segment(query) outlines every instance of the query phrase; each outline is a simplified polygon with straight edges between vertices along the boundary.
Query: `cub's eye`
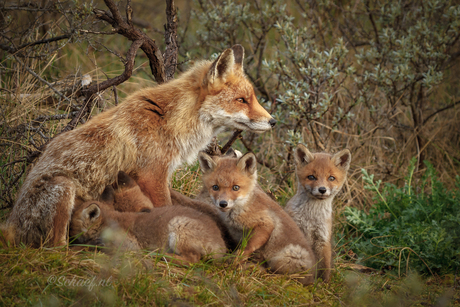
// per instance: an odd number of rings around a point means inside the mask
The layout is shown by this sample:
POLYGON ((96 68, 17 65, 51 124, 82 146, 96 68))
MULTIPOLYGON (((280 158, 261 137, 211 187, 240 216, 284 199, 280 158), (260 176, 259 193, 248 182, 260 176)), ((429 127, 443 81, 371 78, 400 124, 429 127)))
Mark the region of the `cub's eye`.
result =
POLYGON ((312 181, 315 181, 316 179, 316 177, 312 175, 307 176, 308 179, 312 181))
POLYGON ((235 191, 237 191, 241 188, 237 185, 234 185, 232 189, 235 191))
POLYGON ((214 191, 218 191, 219 190, 219 186, 217 185, 213 185, 212 188, 214 191))
POLYGON ((248 102, 243 98, 240 98, 236 99, 238 102, 247 104, 248 102))
POLYGON ((330 181, 334 181, 335 179, 335 177, 333 176, 331 176, 327 179, 330 181))

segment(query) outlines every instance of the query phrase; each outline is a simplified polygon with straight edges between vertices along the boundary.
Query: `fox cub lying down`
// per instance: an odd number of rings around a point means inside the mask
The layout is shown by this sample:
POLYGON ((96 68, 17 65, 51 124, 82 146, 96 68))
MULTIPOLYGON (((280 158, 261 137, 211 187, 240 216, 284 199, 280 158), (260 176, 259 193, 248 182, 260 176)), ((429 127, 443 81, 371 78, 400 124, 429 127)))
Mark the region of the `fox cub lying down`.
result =
POLYGON ((330 280, 332 264, 332 227, 333 217, 332 202, 334 197, 341 189, 345 180, 350 165, 351 155, 349 150, 345 149, 333 155, 326 153, 312 153, 303 145, 299 143, 295 150, 294 155, 296 163, 296 171, 298 184, 297 193, 287 204, 285 208, 286 212, 292 217, 302 231, 309 242, 312 242, 315 255, 318 262, 318 275, 322 277, 326 283, 330 280))
POLYGON ((270 270, 278 274, 303 272, 309 270, 308 275, 299 280, 305 285, 313 283, 315 274, 315 256, 299 228, 283 209, 267 195, 263 192, 257 183, 256 158, 251 152, 239 158, 228 156, 210 156, 202 151, 199 155, 199 160, 203 174, 204 187, 198 199, 208 200, 221 211, 220 215, 223 222, 228 228, 231 235, 235 241, 241 242, 244 236, 249 234, 249 240, 243 252, 243 257, 248 257, 257 250, 266 261, 270 270))
POLYGON ((197 262, 208 253, 213 258, 220 258, 226 253, 227 249, 218 227, 211 217, 193 209, 176 205, 154 208, 149 212, 120 212, 115 210, 113 204, 113 189, 109 187, 104 191, 101 201, 89 201, 78 205, 72 215, 69 232, 75 243, 100 245, 102 243, 109 248, 115 248, 123 250, 138 250, 142 249, 153 250, 157 249, 173 257, 172 261, 182 264, 188 264, 197 262))

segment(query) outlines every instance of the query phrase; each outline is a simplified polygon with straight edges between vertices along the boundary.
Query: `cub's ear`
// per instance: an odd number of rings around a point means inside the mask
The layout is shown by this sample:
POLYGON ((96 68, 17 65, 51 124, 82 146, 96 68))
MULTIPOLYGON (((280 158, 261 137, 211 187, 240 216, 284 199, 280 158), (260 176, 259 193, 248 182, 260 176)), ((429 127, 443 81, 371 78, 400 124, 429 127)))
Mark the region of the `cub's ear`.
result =
POLYGON ((202 172, 205 174, 212 171, 216 166, 217 165, 215 161, 214 161, 212 157, 204 152, 200 152, 198 158, 202 172))
POLYGON ((233 50, 234 56, 234 60, 236 65, 238 65, 238 68, 242 70, 243 68, 244 53, 244 49, 241 45, 237 44, 230 48, 233 50))
POLYGON ((240 151, 236 150, 232 149, 234 148, 229 148, 225 154, 225 156, 235 158, 241 158, 243 155, 240 151))
POLYGON ((97 203, 92 203, 82 211, 82 216, 83 220, 93 223, 97 221, 97 220, 100 216, 101 212, 100 208, 97 203))
POLYGON ((349 169, 351 161, 351 154, 349 150, 347 149, 345 149, 333 155, 331 159, 336 166, 342 168, 346 171, 349 169))
POLYGON ((114 205, 115 193, 115 192, 112 186, 111 185, 107 185, 100 197, 100 201, 108 205, 112 206, 114 205))
POLYGON ((256 158, 254 154, 250 152, 248 152, 240 158, 239 159, 237 163, 237 167, 242 171, 247 173, 250 175, 255 174, 257 170, 257 163, 256 158))
POLYGON ((225 83, 228 77, 233 71, 233 67, 235 63, 235 59, 234 54, 232 49, 225 49, 213 63, 210 68, 207 75, 207 80, 209 84, 214 84, 219 81, 225 83))
POLYGON ((123 171, 119 171, 118 173, 117 180, 113 185, 114 188, 116 189, 120 189, 131 188, 137 186, 137 184, 135 180, 126 173, 123 171))
POLYGON ((305 145, 299 143, 296 148, 294 152, 294 156, 296 164, 297 165, 307 164, 313 161, 315 159, 314 158, 313 154, 309 151, 305 145))
POLYGON ((234 149, 233 148, 229 148, 225 154, 226 157, 238 158, 238 157, 234 149))

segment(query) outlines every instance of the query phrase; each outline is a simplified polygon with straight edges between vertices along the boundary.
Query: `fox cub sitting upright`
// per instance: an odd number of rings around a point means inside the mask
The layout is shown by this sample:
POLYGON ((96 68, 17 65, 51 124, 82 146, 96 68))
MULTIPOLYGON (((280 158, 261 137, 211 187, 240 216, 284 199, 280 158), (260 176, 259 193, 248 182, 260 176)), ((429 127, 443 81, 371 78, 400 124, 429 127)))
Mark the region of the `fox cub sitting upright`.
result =
POLYGON ((110 195, 111 187, 103 192, 103 201, 90 201, 79 204, 75 207, 70 223, 69 232, 75 243, 100 245, 102 243, 108 247, 124 250, 138 250, 142 249, 153 250, 157 249, 172 256, 174 261, 180 264, 188 264, 197 262, 204 256, 209 254, 214 258, 221 258, 226 252, 226 247, 218 227, 212 218, 193 209, 176 205, 153 208, 151 212, 120 212, 113 209, 113 195, 110 195))
POLYGON ((318 153, 312 154, 303 144, 298 144, 295 150, 296 171, 298 183, 297 193, 287 204, 285 208, 286 212, 290 215, 300 228, 309 242, 313 244, 313 248, 318 264, 318 274, 326 283, 330 280, 332 264, 332 225, 333 219, 332 202, 334 197, 341 189, 345 181, 350 164, 351 158, 350 150, 345 149, 333 155, 326 153, 318 153))
POLYGON ((306 285, 314 282, 314 274, 315 258, 310 246, 295 223, 278 204, 271 199, 257 184, 256 158, 253 153, 248 153, 239 158, 227 156, 210 156, 202 151, 199 155, 199 160, 203 174, 204 187, 199 197, 200 199, 211 200, 212 204, 220 209, 223 222, 228 227, 230 234, 236 242, 241 242, 245 235, 249 235, 249 240, 243 252, 243 257, 249 257, 254 251, 258 250, 267 263, 270 270, 280 274, 289 273, 296 273, 310 270, 309 276, 303 278, 299 281, 306 285))

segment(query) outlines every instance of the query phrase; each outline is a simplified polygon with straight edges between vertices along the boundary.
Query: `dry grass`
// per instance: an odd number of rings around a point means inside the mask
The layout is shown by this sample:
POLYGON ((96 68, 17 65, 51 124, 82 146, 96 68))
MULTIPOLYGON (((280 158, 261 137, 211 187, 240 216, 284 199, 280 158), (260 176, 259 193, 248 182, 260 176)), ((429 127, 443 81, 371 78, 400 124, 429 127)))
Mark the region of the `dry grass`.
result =
MULTIPOLYGON (((32 249, 20 247, 0 250, 0 305, 162 305, 273 306, 286 305, 365 306, 369 305, 388 306, 434 305, 445 306, 450 302, 454 305, 460 305, 460 297, 458 293, 459 278, 455 275, 424 279, 411 275, 400 279, 390 274, 364 273, 350 269, 350 258, 345 249, 337 251, 336 271, 330 284, 318 284, 305 288, 287 277, 269 274, 255 266, 246 268, 234 265, 203 262, 189 268, 175 267, 146 252, 108 255, 93 251, 77 251, 66 249, 32 249), (58 285, 53 276, 68 281, 111 281, 110 285, 92 288, 88 286, 58 285)), ((379 109, 373 114, 362 104, 354 109, 355 118, 339 129, 333 131, 330 117, 326 117, 316 124, 319 133, 326 141, 324 145, 328 151, 337 151, 346 147, 351 150, 353 158, 347 181, 341 193, 336 198, 336 229, 340 229, 341 213, 346 205, 367 209, 373 204, 364 186, 360 169, 365 168, 385 182, 401 182, 410 159, 415 153, 415 131, 393 127, 387 119, 390 111, 396 122, 409 125, 408 108, 400 105, 395 110, 379 109)), ((0 163, 1 193, 0 208, 10 206, 29 166, 25 161, 13 164, 52 137, 66 125, 67 120, 51 120, 39 125, 40 129, 19 129, 40 116, 67 114, 72 111, 71 104, 60 97, 43 82, 34 77, 19 64, 7 57, 0 60, 0 163)), ((66 91, 86 73, 96 82, 121 74, 123 66, 116 57, 103 50, 99 52, 85 42, 67 46, 43 62, 31 59, 25 63, 42 78, 53 84, 59 91, 66 91)), ((447 187, 452 187, 453 178, 460 173, 460 108, 456 107, 433 118, 419 133, 427 145, 420 149, 435 166, 447 187)), ((252 146, 262 161, 271 167, 259 165, 259 182, 266 191, 271 191, 282 206, 297 191, 293 164, 287 162, 288 150, 281 129, 254 136, 252 146)), ((154 85, 146 59, 138 56, 134 74, 129 80, 116 88, 120 102, 128 94, 140 88, 154 85)), ((198 163, 178 170, 173 179, 173 187, 182 193, 192 197, 198 194, 201 186, 198 163)), ((455 91, 447 87, 458 82, 460 75, 452 71, 449 82, 439 89, 437 96, 429 99, 456 100, 455 91)), ((108 90, 101 95, 92 112, 96 114, 115 105, 114 91, 108 90)), ((127 43, 124 39, 113 36, 104 41, 120 54, 126 51, 127 43)), ((303 130, 302 141, 313 150, 317 149, 311 131, 303 130)), ((348 106, 346 97, 338 96, 337 100, 345 110, 348 106)), ((79 101, 72 98, 75 93, 71 87, 67 95, 75 105, 79 101)), ((0 222, 5 219, 9 210, 0 210, 0 222)), ((231 133, 227 132, 219 136, 223 144, 231 133)), ((234 147, 244 152, 244 145, 238 140, 234 147)), ((155 19, 154 25, 162 23, 155 19)), ((376 92, 375 99, 381 99, 376 92)))

